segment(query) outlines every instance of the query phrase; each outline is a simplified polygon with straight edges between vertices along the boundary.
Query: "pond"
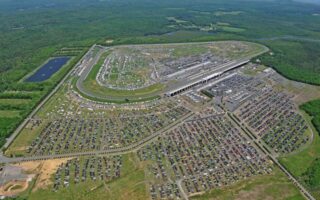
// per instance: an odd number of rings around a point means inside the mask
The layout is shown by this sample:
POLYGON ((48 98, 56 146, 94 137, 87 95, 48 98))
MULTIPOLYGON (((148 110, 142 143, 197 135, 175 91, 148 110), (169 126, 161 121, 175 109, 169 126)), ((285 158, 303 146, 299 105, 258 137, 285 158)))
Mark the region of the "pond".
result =
POLYGON ((52 59, 51 59, 44 65, 39 69, 31 76, 26 79, 25 81, 28 82, 39 82, 44 81, 48 79, 55 73, 63 66, 69 61, 70 57, 57 57, 52 59))

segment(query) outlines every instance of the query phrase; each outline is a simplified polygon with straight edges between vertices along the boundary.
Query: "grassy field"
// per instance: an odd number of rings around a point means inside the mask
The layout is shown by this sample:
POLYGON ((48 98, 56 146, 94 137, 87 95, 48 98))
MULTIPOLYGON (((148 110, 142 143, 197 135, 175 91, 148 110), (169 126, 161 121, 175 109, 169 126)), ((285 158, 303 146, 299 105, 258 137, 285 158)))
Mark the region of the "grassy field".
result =
POLYGON ((0 99, 0 105, 4 105, 2 104, 9 105, 7 104, 14 105, 19 105, 28 104, 30 101, 30 99, 0 99))
POLYGON ((12 130, 14 130, 17 125, 17 123, 25 117, 28 112, 32 107, 32 105, 39 95, 33 92, 23 93, 25 94, 14 92, 8 92, 1 95, 0 96, 0 147, 5 141, 5 136, 9 135, 12 130))
MULTIPOLYGON (((184 57, 198 55, 210 52, 214 55, 220 56, 231 59, 237 59, 258 54, 266 50, 266 48, 262 45, 254 43, 244 42, 228 41, 226 42, 204 43, 169 44, 165 45, 160 44, 152 46, 153 45, 148 45, 144 46, 147 52, 149 48, 152 53, 155 48, 162 49, 161 53, 155 54, 153 55, 155 60, 167 58, 167 54, 177 59, 184 57)), ((92 68, 85 80, 81 83, 83 91, 79 93, 86 97, 91 95, 91 99, 96 100, 103 99, 115 102, 127 102, 140 101, 150 99, 154 99, 164 91, 166 85, 161 83, 155 83, 149 86, 144 87, 132 90, 120 89, 115 89, 110 87, 102 86, 95 80, 99 71, 107 56, 112 56, 113 52, 103 53, 97 64, 92 68), (92 99, 94 95, 95 99, 92 99)), ((122 49, 126 52, 131 52, 133 58, 141 56, 141 52, 133 47, 130 50, 128 47, 118 47, 118 51, 122 49)), ((119 71, 118 67, 111 67, 112 77, 118 77, 119 71)), ((146 59, 141 61, 147 69, 149 60, 146 59)), ((132 78, 124 81, 129 83, 133 81, 134 76, 129 76, 132 78)), ((78 91, 82 91, 78 87, 78 91)))
POLYGON ((290 79, 311 84, 320 85, 320 75, 319 77, 320 69, 320 59, 317 52, 320 47, 320 42, 294 41, 286 41, 277 40, 273 41, 263 41, 266 45, 270 47, 274 55, 266 54, 261 57, 262 63, 275 69, 282 75, 290 79))
POLYGON ((14 110, 0 110, 0 116, 6 116, 4 117, 10 118, 19 117, 20 115, 20 111, 14 110))
POLYGON ((74 65, 80 59, 84 52, 84 47, 82 47, 81 53, 75 56, 71 59, 60 69, 47 80, 40 83, 28 83, 18 80, 16 84, 11 85, 12 88, 10 90, 6 90, 0 94, 0 147, 5 143, 5 138, 13 132, 14 130, 22 121, 36 106, 41 99, 43 99, 46 94, 53 89, 53 88, 74 65))
MULTIPOLYGON (((128 98, 124 96, 120 98, 119 97, 115 99, 109 98, 105 96, 105 94, 101 97, 94 97, 87 95, 86 94, 81 92, 76 86, 76 84, 75 84, 77 80, 75 78, 73 81, 73 85, 76 91, 84 97, 91 100, 100 102, 113 103, 120 104, 136 102, 149 101, 160 98, 160 96, 143 97, 137 98, 128 98)), ((99 87, 101 87, 100 85, 99 87)))
POLYGON ((10 157, 14 156, 17 157, 26 155, 26 151, 29 146, 36 137, 40 134, 46 123, 42 123, 42 125, 41 126, 37 128, 32 130, 28 128, 24 128, 21 132, 8 148, 5 152, 5 155, 10 157))
POLYGON ((41 132, 45 127, 47 123, 50 119, 60 117, 54 112, 53 111, 57 106, 58 105, 64 104, 63 109, 67 110, 68 105, 67 103, 69 99, 64 95, 68 92, 68 88, 65 83, 47 102, 39 111, 36 115, 36 117, 42 120, 42 123, 38 126, 31 128, 29 124, 26 125, 26 126, 15 139, 10 146, 6 149, 5 154, 5 155, 10 156, 19 156, 26 155, 26 150, 27 148, 37 136, 39 136, 41 132))
MULTIPOLYGON (((282 157, 279 159, 282 164, 296 177, 300 180, 300 182, 306 185, 306 183, 304 180, 304 176, 308 169, 312 168, 312 166, 317 158, 320 158, 320 137, 314 127, 312 127, 314 134, 314 139, 310 146, 304 149, 300 152, 296 154, 285 157, 282 157)), ((310 190, 315 196, 316 198, 320 198, 320 191, 317 187, 311 188, 307 185, 307 186, 310 190)), ((311 125, 311 117, 309 116, 305 113, 305 120, 306 118, 311 125)))
POLYGON ((319 134, 320 134, 320 99, 318 100, 316 100, 308 102, 300 106, 301 110, 302 109, 309 114, 312 118, 312 122, 319 134))
POLYGON ((89 91, 94 94, 98 96, 96 97, 101 97, 110 98, 111 100, 116 99, 114 100, 120 99, 124 99, 126 98, 130 100, 133 99, 137 99, 145 97, 158 95, 164 88, 165 86, 162 84, 158 83, 144 88, 133 90, 124 90, 108 88, 99 85, 96 81, 97 80, 85 80, 83 86, 87 89, 85 90, 89 91))
MULTIPOLYGON (((139 89, 133 90, 125 90, 108 88, 103 86, 99 85, 96 79, 97 74, 103 63, 108 53, 102 55, 98 62, 92 69, 85 80, 84 80, 82 84, 84 89, 94 95, 97 98, 93 98, 93 100, 112 102, 124 103, 141 101, 146 100, 151 100, 157 98, 159 94, 165 87, 165 85, 158 83, 154 84, 150 86, 139 89)), ((87 95, 84 96, 87 97, 87 95)))
POLYGON ((255 177, 250 178, 246 180, 241 181, 233 185, 219 189, 215 189, 202 195, 192 197, 191 199, 196 200, 232 200, 240 199, 253 200, 262 200, 266 199, 273 200, 302 200, 304 199, 298 190, 287 178, 278 168, 275 168, 271 175, 263 175, 255 177))
MULTIPOLYGON (((316 157, 320 156, 320 138, 313 126, 314 135, 314 139, 310 146, 302 151, 296 154, 286 157, 280 158, 281 163, 285 165, 290 171, 291 173, 297 177, 301 176, 311 164, 316 157)), ((305 114, 305 118, 310 122, 311 118, 306 115, 305 114)))
MULTIPOLYGON (((31 72, 51 56, 60 55, 78 56, 80 47, 89 46, 95 43, 101 43, 106 44, 106 41, 114 41, 106 45, 123 44, 155 43, 226 40, 242 40, 257 41, 267 45, 275 52, 275 58, 267 58, 264 62, 270 65, 289 78, 319 85, 319 57, 319 45, 298 39, 302 37, 315 40, 319 39, 320 18, 317 12, 319 5, 307 4, 291 1, 274 1, 266 3, 261 1, 252 1, 244 3, 240 1, 232 0, 227 3, 221 0, 177 1, 164 0, 159 2, 151 2, 147 0, 137 0, 134 4, 116 0, 104 1, 84 1, 80 4, 77 0, 64 1, 54 0, 49 2, 47 1, 30 0, 23 3, 12 1, 0 1, 0 15, 1 33, 0 42, 4 48, 0 52, 0 94, 10 91, 26 92, 41 92, 37 97, 33 98, 29 108, 25 109, 23 114, 14 121, 8 121, 2 116, 0 120, 5 120, 0 127, 0 146, 4 143, 5 139, 38 102, 45 95, 52 89, 58 79, 54 78, 46 83, 34 84, 19 83, 22 77, 31 72), (188 22, 197 27, 206 27, 211 24, 224 28, 197 30, 189 26, 170 29, 171 22, 176 23, 188 22), (290 40, 280 38, 287 35, 299 38, 290 40), (279 37, 278 41, 272 39, 279 37)), ((61 70, 61 76, 67 71, 61 70)))
POLYGON ((148 198, 147 194, 146 187, 144 180, 144 167, 143 163, 139 163, 136 159, 135 155, 131 154, 123 155, 123 166, 121 170, 121 177, 109 182, 99 181, 88 181, 74 185, 70 185, 70 187, 61 189, 56 192, 52 191, 50 186, 46 189, 41 189, 24 194, 21 195, 21 198, 26 198, 29 200, 58 200, 62 199, 69 200, 82 200, 86 199, 105 200, 105 199, 112 200, 125 200, 130 199, 135 200, 146 199, 148 198))
POLYGON ((245 29, 241 28, 226 26, 218 26, 218 29, 221 29, 222 31, 234 33, 239 33, 245 31, 245 29))
MULTIPOLYGON (((183 42, 195 41, 231 40, 244 40, 257 41, 269 46, 274 54, 262 58, 262 62, 274 68, 283 75, 291 79, 313 84, 320 84, 319 73, 319 43, 296 39, 281 39, 285 35, 315 39, 319 39, 320 17, 315 13, 320 7, 316 5, 299 3, 292 1, 274 1, 266 3, 262 1, 249 1, 245 3, 237 1, 207 0, 194 1, 190 0, 180 1, 173 1, 169 0, 159 1, 139 0, 134 3, 129 3, 117 0, 103 1, 83 1, 79 2, 75 0, 66 1, 30 0, 23 3, 16 1, 0 1, 0 8, 0 36, 0 42, 4 48, 0 52, 0 87, 1 105, 9 105, 8 107, 2 106, 0 117, 0 146, 39 101, 47 94, 69 69, 73 66, 74 62, 60 71, 57 75, 47 82, 38 84, 31 84, 19 83, 20 79, 32 71, 63 46, 89 46, 96 42, 105 43, 106 39, 114 40, 114 44, 183 42), (221 22, 228 25, 216 30, 200 31, 182 27, 172 30, 168 25, 168 16, 181 22, 187 21, 199 27, 204 27, 211 23, 216 24, 221 22), (9 91, 25 95, 26 98, 12 97, 12 101, 2 95, 9 91), (267 40, 274 37, 281 37, 275 40, 267 40), (25 102, 21 104, 20 99, 25 102)), ((30 199, 60 199, 66 197, 67 199, 100 198, 94 194, 99 194, 103 197, 111 199, 120 192, 119 185, 128 187, 129 192, 121 193, 120 198, 127 198, 130 193, 130 198, 145 199, 142 187, 130 189, 127 185, 132 180, 142 181, 142 170, 138 170, 130 175, 119 178, 120 182, 109 183, 113 190, 107 191, 102 184, 92 192, 87 190, 93 186, 91 183, 57 193, 49 191, 39 191, 31 195, 30 199)), ((295 176, 303 178, 308 170, 312 170, 314 162, 320 155, 320 140, 319 135, 315 134, 313 143, 308 148, 297 154, 280 160, 295 176)), ((286 199, 301 199, 290 189, 283 187, 285 191, 293 195, 286 199)), ((238 190, 229 188, 231 193, 231 198, 236 198, 238 190)), ((223 199, 229 198, 219 191, 215 194, 223 199)), ((270 192, 272 197, 277 188, 270 187, 270 192)), ((18 141, 16 147, 24 146, 18 141)), ((107 91, 118 95, 118 91, 107 91)))
POLYGON ((309 166, 307 170, 303 175, 303 177, 302 177, 306 185, 312 189, 316 193, 320 194, 319 190, 320 188, 320 159, 318 158, 312 162, 311 166, 309 166))

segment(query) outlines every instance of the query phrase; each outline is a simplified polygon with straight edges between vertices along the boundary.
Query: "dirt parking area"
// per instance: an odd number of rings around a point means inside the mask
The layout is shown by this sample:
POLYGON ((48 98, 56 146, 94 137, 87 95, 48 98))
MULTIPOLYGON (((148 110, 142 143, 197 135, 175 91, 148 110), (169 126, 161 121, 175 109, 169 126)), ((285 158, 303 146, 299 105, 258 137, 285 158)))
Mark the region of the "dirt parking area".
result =
POLYGON ((20 163, 15 165, 20 167, 25 171, 29 173, 32 173, 37 175, 37 179, 34 186, 33 191, 34 191, 40 188, 45 188, 52 183, 51 177, 56 171, 59 166, 60 165, 70 159, 71 158, 67 158, 63 159, 57 159, 41 161, 33 161, 20 163))

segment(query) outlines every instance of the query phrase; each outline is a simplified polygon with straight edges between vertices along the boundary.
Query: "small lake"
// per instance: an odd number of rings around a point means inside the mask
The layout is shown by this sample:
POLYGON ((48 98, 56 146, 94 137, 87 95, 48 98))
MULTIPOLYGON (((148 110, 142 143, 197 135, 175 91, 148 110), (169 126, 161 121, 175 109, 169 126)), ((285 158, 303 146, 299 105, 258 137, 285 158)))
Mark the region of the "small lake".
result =
POLYGON ((24 81, 26 82, 39 82, 44 81, 48 79, 55 73, 70 60, 70 57, 57 57, 52 59, 51 59, 44 65, 39 69, 31 76, 24 81))

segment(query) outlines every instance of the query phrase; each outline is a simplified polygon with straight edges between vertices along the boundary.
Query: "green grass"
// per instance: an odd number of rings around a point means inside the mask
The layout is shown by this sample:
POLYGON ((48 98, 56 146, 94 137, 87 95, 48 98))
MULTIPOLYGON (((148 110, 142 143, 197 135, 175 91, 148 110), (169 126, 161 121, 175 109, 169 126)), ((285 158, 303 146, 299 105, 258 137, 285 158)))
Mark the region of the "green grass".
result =
MULTIPOLYGON (((98 84, 96 80, 97 73, 98 73, 101 66, 109 52, 103 54, 96 65, 92 69, 85 80, 84 80, 82 84, 84 89, 94 95, 96 97, 92 99, 99 101, 114 102, 123 103, 143 101, 158 98, 159 93, 165 89, 165 85, 158 83, 142 88, 134 90, 126 90, 114 89, 105 87, 98 84)), ((80 92, 84 97, 88 97, 88 95, 84 95, 80 92)))
POLYGON ((310 188, 315 189, 319 189, 320 187, 320 160, 318 157, 316 160, 315 159, 307 170, 303 175, 304 181, 310 188))
POLYGON ((21 120, 21 117, 17 117, 11 118, 4 116, 0 116, 0 146, 2 146, 5 142, 6 141, 5 138, 8 134, 10 132, 17 126, 17 121, 21 120))
POLYGON ((134 90, 124 90, 108 88, 99 85, 95 80, 90 80, 92 81, 85 81, 83 85, 86 89, 86 90, 91 92, 95 94, 99 97, 104 97, 113 99, 117 99, 121 98, 122 99, 126 98, 131 99, 137 99, 142 98, 146 96, 157 94, 164 89, 164 85, 159 83, 143 88, 134 90))
POLYGON ((243 13, 242 11, 234 11, 226 12, 222 11, 218 11, 213 14, 217 16, 232 15, 239 15, 243 13))
POLYGON ((219 26, 220 29, 226 32, 237 33, 239 33, 245 31, 245 29, 241 28, 226 26, 219 26))
POLYGON ((6 148, 5 155, 10 157, 13 156, 17 156, 26 155, 26 150, 29 145, 31 145, 31 144, 37 136, 39 136, 41 132, 46 125, 46 122, 44 122, 38 127, 32 130, 30 129, 24 128, 15 139, 7 149, 6 148))
MULTIPOLYGON (((320 138, 313 126, 313 130, 314 134, 314 138, 311 144, 300 152, 286 157, 281 157, 280 159, 281 163, 285 165, 288 170, 295 176, 298 177, 302 175, 316 158, 320 156, 320 138)), ((305 119, 309 121, 310 123, 311 118, 305 115, 305 119)))
POLYGON ((118 79, 118 73, 112 73, 111 75, 110 73, 109 80, 109 81, 114 82, 118 79))
MULTIPOLYGON (((80 93, 86 93, 85 97, 90 96, 92 97, 89 99, 96 98, 97 100, 104 99, 112 101, 140 101, 151 98, 152 99, 161 94, 164 90, 166 86, 162 83, 158 83, 145 87, 133 90, 118 89, 110 88, 102 86, 96 81, 96 77, 105 59, 111 52, 105 52, 101 57, 98 62, 91 70, 85 80, 81 83, 84 90, 80 93)), ((243 43, 249 46, 243 52, 235 50, 231 48, 226 47, 226 43, 213 43, 214 48, 209 49, 214 54, 223 54, 233 58, 237 58, 246 56, 250 56, 254 54, 262 52, 266 48, 260 44, 245 42, 243 43)), ((187 56, 200 54, 208 52, 207 46, 211 43, 191 43, 187 44, 181 44, 179 45, 165 46, 161 48, 173 48, 172 57, 179 58, 187 56)), ((141 76, 128 72, 123 76, 127 76, 127 83, 131 83, 138 80, 138 79, 141 76)), ((117 69, 113 68, 112 72, 117 72, 117 69)), ((115 79, 114 75, 111 80, 115 79)))
POLYGON ((155 95, 155 96, 139 98, 138 99, 132 98, 127 98, 123 97, 118 99, 107 98, 99 97, 92 97, 83 93, 76 87, 76 83, 77 79, 75 79, 71 82, 73 82, 73 88, 80 94, 85 98, 89 99, 93 101, 109 103, 123 104, 127 103, 140 102, 147 101, 151 101, 160 98, 160 96, 155 95))
POLYGON ((173 55, 175 58, 178 58, 193 55, 197 55, 202 54, 207 52, 208 50, 202 46, 198 44, 196 44, 191 48, 185 48, 189 46, 176 46, 178 47, 174 48, 173 55))
POLYGON ((310 190, 316 198, 320 198, 320 170, 319 172, 320 166, 320 138, 319 134, 320 128, 320 100, 315 100, 301 105, 300 108, 310 115, 305 117, 310 121, 311 121, 314 127, 312 127, 314 134, 314 139, 312 143, 308 148, 297 154, 288 157, 284 157, 279 160, 289 169, 289 171, 301 180, 310 190))
MULTIPOLYGON (((314 138, 311 144, 300 152, 289 156, 284 157, 280 157, 279 160, 293 175, 299 179, 301 183, 306 184, 304 175, 307 173, 308 169, 313 168, 313 164, 314 164, 316 159, 320 157, 320 137, 315 128, 312 125, 312 129, 314 133, 314 138)), ((307 186, 316 198, 320 198, 320 190, 317 188, 310 188, 307 184, 307 186)), ((305 119, 311 124, 311 117, 306 114, 304 114, 305 119)))
POLYGON ((0 99, 0 104, 5 104, 9 105, 7 104, 14 105, 21 105, 30 103, 30 100, 28 99, 0 99))
POLYGON ((262 65, 258 65, 258 66, 254 68, 256 69, 249 68, 251 69, 245 68, 243 69, 242 72, 247 75, 251 76, 255 76, 260 73, 264 70, 266 69, 266 67, 262 65))
POLYGON ((320 99, 318 100, 316 100, 308 102, 300 106, 300 108, 309 114, 312 118, 312 122, 319 134, 320 134, 320 99))
POLYGON ((39 101, 43 99, 46 94, 52 90, 55 86, 63 77, 75 64, 80 58, 83 54, 79 54, 69 60, 67 64, 63 66, 60 70, 47 80, 41 83, 26 83, 17 81, 17 83, 11 85, 10 90, 7 90, 0 94, 0 109, 2 112, 0 116, 4 121, 0 127, 0 147, 5 143, 5 138, 9 136, 18 126, 27 115, 35 108, 39 101))
MULTIPOLYGON (((62 71, 57 77, 43 84, 18 84, 17 81, 34 69, 63 46, 88 45, 98 42, 104 42, 107 38, 113 39, 115 44, 184 42, 195 41, 205 41, 234 39, 249 40, 256 38, 266 38, 287 35, 310 38, 319 38, 320 18, 314 15, 314 11, 318 6, 311 4, 303 4, 292 1, 271 1, 267 3, 260 1, 249 1, 245 3, 237 1, 207 0, 192 1, 194 0, 176 1, 167 0, 155 1, 138 0, 133 3, 126 4, 121 1, 91 1, 79 3, 75 0, 65 1, 53 1, 47 6, 44 1, 30 0, 23 3, 16 1, 1 1, 0 6, 1 37, 0 43, 7 48, 2 48, 0 52, 0 91, 13 90, 19 91, 32 90, 39 92, 39 96, 30 102, 30 107, 25 112, 29 111, 54 86, 61 75, 67 71, 62 71), (191 21, 196 25, 200 26, 221 21, 245 29, 245 31, 239 32, 214 31, 210 32, 179 30, 173 33, 166 34, 173 29, 167 28, 168 23, 166 19, 169 15, 180 20, 191 21), (234 11, 243 10, 239 17, 234 11), (196 9, 197 14, 189 14, 196 9), (22 29, 13 29, 22 25, 22 29)), ((281 74, 291 79, 319 85, 319 45, 303 41, 278 40, 273 42, 265 42, 275 53, 274 57, 264 59, 263 62, 278 70, 281 74)), ((293 172, 300 175, 308 169, 315 157, 319 156, 320 148, 319 139, 316 134, 314 143, 307 149, 299 154, 288 158, 287 165, 293 172)), ((0 117, 0 145, 5 139, 26 115, 20 117, 12 118, 0 117)))
POLYGON ((320 42, 295 41, 283 40, 276 40, 274 41, 263 42, 273 51, 274 55, 266 54, 261 57, 262 63, 275 69, 282 75, 292 80, 303 82, 311 84, 320 85, 320 75, 319 77, 320 69, 320 58, 319 56, 320 42))
POLYGON ((12 118, 19 117, 20 115, 20 111, 16 110, 0 110, 0 116, 3 116, 8 118, 12 118))
POLYGON ((118 74, 119 72, 117 67, 112 67, 111 72, 112 73, 118 74))
POLYGON ((233 185, 225 187, 221 189, 215 189, 208 192, 202 195, 195 196, 190 199, 197 200, 210 200, 208 199, 223 200, 243 199, 250 200, 261 200, 265 199, 276 200, 302 200, 304 199, 297 188, 288 179, 278 168, 275 168, 271 175, 261 175, 249 178, 249 179, 241 181, 233 185))
POLYGON ((32 200, 62 200, 82 200, 86 199, 103 200, 107 199, 110 200, 125 200, 129 199, 133 200, 148 199, 146 188, 144 181, 144 173, 143 166, 138 162, 133 154, 123 155, 123 166, 121 170, 121 177, 109 182, 98 181, 94 182, 92 181, 88 181, 74 185, 71 184, 68 188, 63 188, 57 191, 58 192, 53 192, 50 187, 47 189, 41 189, 35 192, 31 192, 27 199, 32 200))

